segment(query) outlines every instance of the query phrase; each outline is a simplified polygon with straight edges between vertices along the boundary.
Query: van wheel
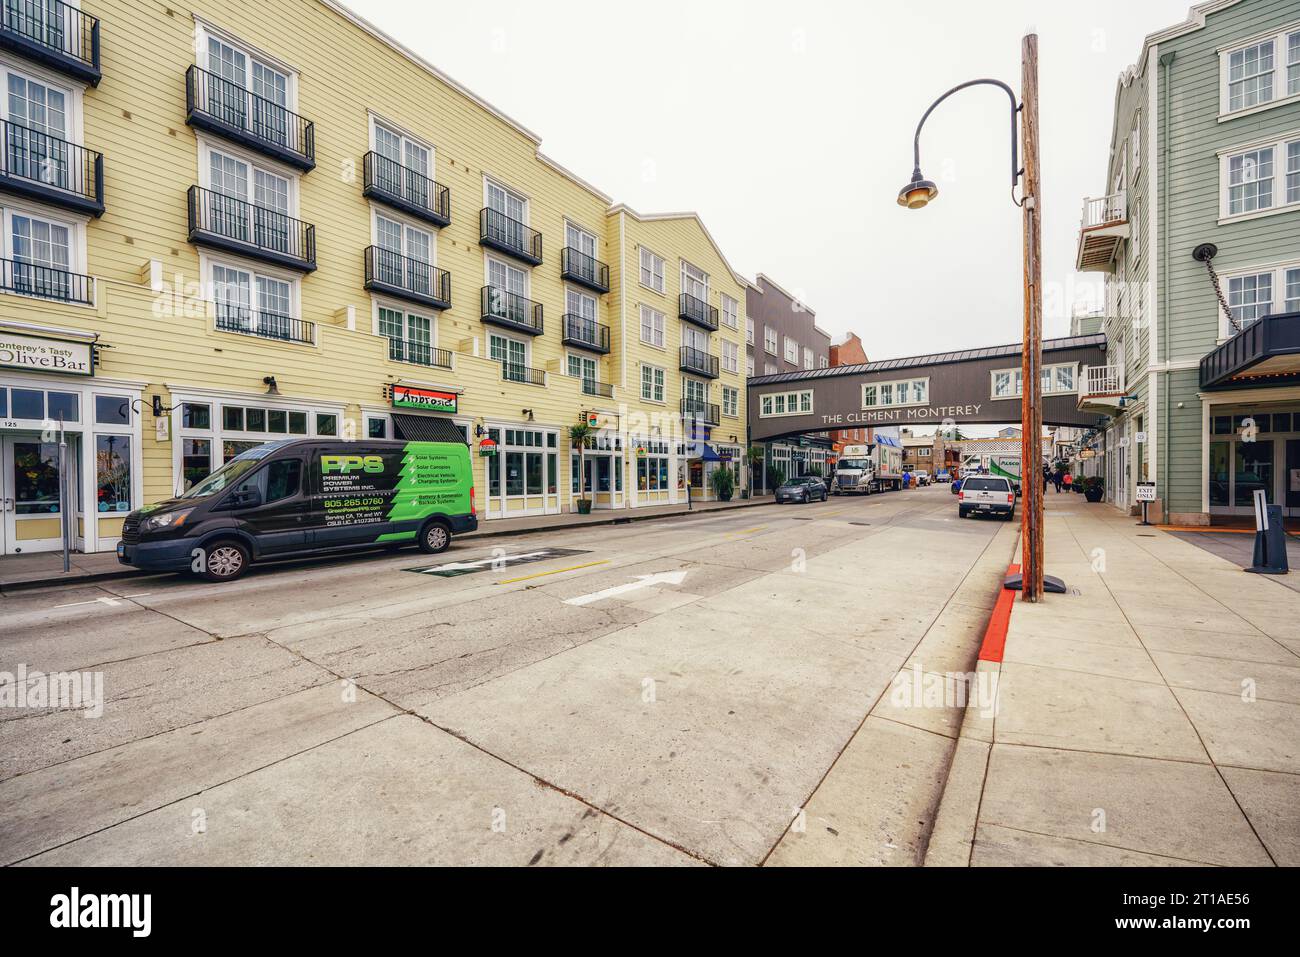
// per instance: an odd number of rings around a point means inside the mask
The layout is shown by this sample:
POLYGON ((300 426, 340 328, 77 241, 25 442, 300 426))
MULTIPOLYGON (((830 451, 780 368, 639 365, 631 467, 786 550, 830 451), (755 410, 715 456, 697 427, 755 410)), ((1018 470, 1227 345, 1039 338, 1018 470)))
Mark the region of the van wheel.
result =
POLYGON ((451 540, 451 531, 445 523, 437 520, 433 520, 427 523, 422 529, 419 536, 418 545, 422 552, 430 554, 441 553, 449 547, 451 540))
POLYGON ((251 557, 247 548, 238 542, 231 540, 224 540, 213 543, 206 550, 201 577, 210 582, 219 582, 232 581, 242 576, 251 563, 251 557))

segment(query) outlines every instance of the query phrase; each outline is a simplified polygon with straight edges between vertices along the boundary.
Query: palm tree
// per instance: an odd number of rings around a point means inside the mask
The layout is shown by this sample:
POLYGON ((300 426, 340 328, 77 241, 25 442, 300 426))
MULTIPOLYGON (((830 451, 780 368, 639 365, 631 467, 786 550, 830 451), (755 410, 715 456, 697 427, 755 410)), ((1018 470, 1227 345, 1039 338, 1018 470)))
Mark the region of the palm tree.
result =
MULTIPOLYGON (((589 444, 591 438, 594 434, 594 430, 587 423, 583 422, 571 426, 569 430, 569 437, 573 446, 579 449, 580 457, 580 503, 586 501, 587 485, 587 475, 585 467, 585 451, 589 444)), ((578 509, 582 510, 581 503, 578 509)))

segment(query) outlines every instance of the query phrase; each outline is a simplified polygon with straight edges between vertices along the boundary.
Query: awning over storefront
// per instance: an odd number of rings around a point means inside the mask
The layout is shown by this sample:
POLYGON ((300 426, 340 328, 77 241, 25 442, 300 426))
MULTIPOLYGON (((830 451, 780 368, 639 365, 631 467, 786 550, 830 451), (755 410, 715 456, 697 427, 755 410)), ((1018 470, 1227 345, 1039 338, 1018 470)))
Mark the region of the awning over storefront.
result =
POLYGON ((1300 311, 1263 317, 1247 326, 1204 357, 1200 365, 1200 386, 1202 390, 1224 389, 1289 384, 1300 381, 1300 311))
POLYGON ((706 442, 703 446, 703 452, 701 456, 702 461, 707 462, 718 462, 723 461, 714 448, 706 442))
POLYGON ((466 440, 461 430, 452 420, 438 416, 402 413, 391 413, 395 437, 407 441, 450 442, 465 444, 466 440))

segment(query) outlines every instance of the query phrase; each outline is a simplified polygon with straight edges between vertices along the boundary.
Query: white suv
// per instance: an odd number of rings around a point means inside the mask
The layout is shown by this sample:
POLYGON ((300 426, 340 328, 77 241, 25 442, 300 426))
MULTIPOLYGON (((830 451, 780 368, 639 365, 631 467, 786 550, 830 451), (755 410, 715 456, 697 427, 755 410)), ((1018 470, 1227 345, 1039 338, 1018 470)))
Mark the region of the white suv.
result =
POLYGON ((958 500, 959 518, 966 518, 968 514, 1002 514, 1008 521, 1013 519, 1015 514, 1015 491, 1010 480, 1002 477, 982 476, 970 476, 964 480, 957 496, 958 500))

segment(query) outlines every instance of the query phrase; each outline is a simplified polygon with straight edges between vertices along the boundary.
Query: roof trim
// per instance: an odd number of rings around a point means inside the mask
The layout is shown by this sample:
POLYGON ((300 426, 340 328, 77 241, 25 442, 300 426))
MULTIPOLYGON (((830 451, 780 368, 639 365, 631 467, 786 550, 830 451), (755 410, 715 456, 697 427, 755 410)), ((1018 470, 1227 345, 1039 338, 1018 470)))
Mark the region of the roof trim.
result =
POLYGON ((807 313, 815 317, 817 311, 812 308, 805 302, 797 296, 791 293, 765 273, 759 272, 756 276, 756 282, 766 285, 769 285, 782 294, 793 303, 800 305, 807 313))
POLYGON ((691 219, 695 221, 737 283, 746 289, 752 288, 752 282, 737 271, 730 263, 720 246, 711 234, 698 213, 693 211, 670 212, 651 214, 642 214, 624 203, 619 203, 607 209, 607 215, 614 215, 624 213, 641 222, 649 222, 691 219))
MULTIPOLYGON (((1022 352, 1022 342, 1012 344, 885 360, 819 369, 752 377, 747 380, 747 386, 755 386, 905 369, 929 365, 937 365, 1017 355, 1022 352)), ((1043 340, 1043 352, 1104 345, 1108 339, 1103 333, 1043 340)))

